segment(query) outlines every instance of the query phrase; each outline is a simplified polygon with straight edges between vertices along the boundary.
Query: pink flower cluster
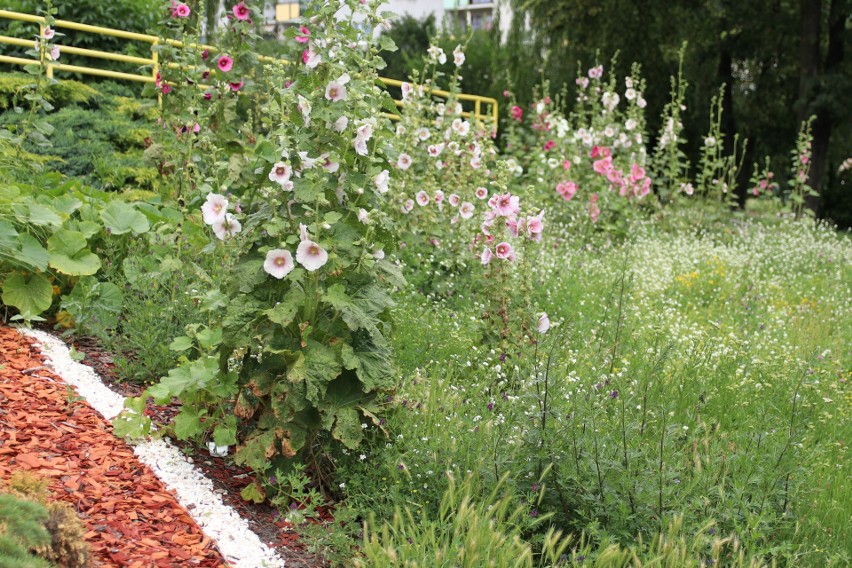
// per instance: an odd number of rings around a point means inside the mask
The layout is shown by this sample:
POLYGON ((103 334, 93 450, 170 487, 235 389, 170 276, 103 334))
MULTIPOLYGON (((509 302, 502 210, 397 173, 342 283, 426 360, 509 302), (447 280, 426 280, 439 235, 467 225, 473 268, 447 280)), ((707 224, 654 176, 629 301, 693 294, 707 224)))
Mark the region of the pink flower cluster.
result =
POLYGON ((589 156, 594 159, 593 168, 595 172, 607 178, 610 183, 610 191, 618 189, 619 195, 623 196, 642 198, 650 192, 651 180, 642 166, 634 162, 631 166, 629 175, 621 171, 615 165, 609 148, 602 146, 594 146, 589 156))
POLYGON ((509 235, 514 238, 525 236, 535 242, 540 242, 542 235, 544 210, 534 216, 520 216, 520 208, 519 197, 508 192, 502 194, 495 194, 488 201, 489 208, 484 215, 484 220, 481 226, 482 235, 478 238, 484 241, 486 245, 480 255, 480 260, 483 265, 489 264, 493 257, 503 260, 516 261, 515 250, 509 242, 505 241, 500 242, 494 246, 494 252, 488 245, 496 240, 494 233, 500 228, 500 222, 504 225, 509 235))

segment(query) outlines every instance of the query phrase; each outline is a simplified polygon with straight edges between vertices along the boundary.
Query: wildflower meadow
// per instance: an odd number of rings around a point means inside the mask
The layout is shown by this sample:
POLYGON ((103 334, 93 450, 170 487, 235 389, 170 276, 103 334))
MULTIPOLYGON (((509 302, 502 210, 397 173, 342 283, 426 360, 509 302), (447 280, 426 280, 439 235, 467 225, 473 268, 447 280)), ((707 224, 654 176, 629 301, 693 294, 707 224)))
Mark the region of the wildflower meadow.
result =
MULTIPOLYGON (((705 102, 709 122, 698 140, 687 140, 683 119, 691 84, 682 69, 674 68, 661 116, 650 116, 647 80, 639 63, 625 68, 603 58, 579 62, 571 88, 554 89, 544 76, 531 93, 501 84, 501 121, 485 121, 461 95, 464 77, 475 72, 463 32, 435 37, 399 87, 385 88, 379 78, 396 46, 391 36, 395 16, 370 0, 314 3, 273 42, 262 35, 263 3, 228 0, 214 47, 206 44, 204 2, 156 3, 159 73, 143 88, 48 76, 42 64, 2 75, 16 86, 0 99, 0 284, 4 324, 48 330, 72 342, 86 337, 110 353, 118 382, 135 387, 112 424, 116 437, 134 441, 160 436, 180 441, 184 452, 246 469, 238 499, 268 508, 327 565, 376 567, 847 566, 852 562, 852 460, 852 243, 849 232, 813 215, 811 178, 815 118, 801 121, 785 162, 747 150, 746 138, 725 131, 724 89, 705 102), (98 156, 60 154, 67 136, 71 145, 103 144, 98 156), (85 143, 70 121, 110 126, 85 143)), ((63 63, 60 2, 54 1, 27 53, 36 60, 63 63)), ((7 535, 0 508, 0 544, 7 535)))

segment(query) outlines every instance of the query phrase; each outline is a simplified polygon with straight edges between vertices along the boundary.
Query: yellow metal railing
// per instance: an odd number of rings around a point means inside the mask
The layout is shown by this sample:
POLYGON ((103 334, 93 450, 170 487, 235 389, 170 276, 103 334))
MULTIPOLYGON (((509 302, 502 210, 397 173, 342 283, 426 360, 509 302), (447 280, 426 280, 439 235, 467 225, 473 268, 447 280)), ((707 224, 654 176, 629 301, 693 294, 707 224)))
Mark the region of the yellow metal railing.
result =
MULTIPOLYGON (((63 20, 54 20, 53 27, 59 29, 66 29, 130 40, 149 44, 151 56, 147 58, 75 47, 60 45, 60 55, 71 55, 122 62, 151 68, 150 72, 130 73, 81 65, 74 65, 46 59, 42 60, 0 55, 0 63, 24 66, 38 64, 45 66, 47 77, 53 77, 55 72, 77 73, 145 83, 156 83, 159 67, 157 45, 168 45, 181 48, 186 47, 182 42, 149 35, 63 20)), ((453 97, 462 103, 473 103, 473 110, 461 112, 461 116, 490 126, 495 133, 498 125, 498 102, 493 98, 463 93, 454 94, 440 89, 425 89, 432 95, 443 98, 453 97)), ((46 22, 44 17, 5 10, 0 10, 0 18, 37 24, 39 28, 39 37, 43 37, 46 22)), ((35 40, 0 35, 0 44, 4 44, 32 48, 35 40)), ((380 77, 380 81, 386 86, 399 87, 404 83, 398 80, 380 77)), ((288 64, 288 61, 265 56, 258 56, 259 60, 270 63, 288 64)), ((190 44, 189 48, 206 49, 214 53, 219 50, 214 46, 199 44, 190 44)), ((385 113, 390 119, 399 119, 398 115, 385 113)), ((405 103, 395 99, 396 106, 401 107, 405 103)))

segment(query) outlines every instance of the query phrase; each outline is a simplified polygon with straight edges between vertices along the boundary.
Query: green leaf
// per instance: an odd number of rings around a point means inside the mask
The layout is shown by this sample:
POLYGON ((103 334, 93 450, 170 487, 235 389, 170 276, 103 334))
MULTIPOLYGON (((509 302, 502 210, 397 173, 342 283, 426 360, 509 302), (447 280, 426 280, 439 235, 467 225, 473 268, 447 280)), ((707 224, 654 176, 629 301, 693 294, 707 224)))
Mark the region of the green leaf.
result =
POLYGON ((139 397, 126 398, 124 405, 125 408, 112 422, 115 435, 120 438, 139 439, 143 439, 149 435, 151 426, 151 419, 144 414, 146 403, 146 397, 139 397))
POLYGON ((174 418, 175 433, 179 439, 184 440, 191 438, 203 432, 204 428, 201 422, 199 410, 189 405, 184 404, 181 408, 180 413, 174 418))
POLYGON ((235 460, 238 465, 245 465, 256 471, 264 471, 269 458, 275 455, 277 452, 275 444, 275 436, 273 431, 255 431, 255 434, 247 439, 244 445, 239 446, 235 455, 235 460))
POLYGON ((16 242, 16 238, 18 237, 18 233, 14 226, 9 222, 0 220, 0 246, 9 246, 10 248, 14 246, 16 242))
POLYGON ((24 315, 37 315, 49 308, 52 302, 52 286, 49 280, 40 274, 21 275, 16 273, 7 277, 3 283, 2 292, 2 300, 5 305, 15 307, 24 315))
POLYGON ((342 408, 336 412, 334 427, 332 431, 333 437, 341 442, 350 449, 354 449, 358 447, 363 437, 363 432, 360 426, 360 420, 358 412, 353 408, 342 408))
POLYGON ((73 276, 91 275, 96 273, 101 265, 99 258, 86 248, 87 244, 86 238, 82 233, 65 229, 61 229, 48 239, 47 248, 50 255, 50 266, 62 273, 73 276))
MULTIPOLYGON (((240 494, 243 500, 259 504, 264 502, 266 498, 265 492, 258 482, 252 482, 243 489, 240 494)), ((254 469, 251 465, 252 469, 254 469)))
POLYGON ((62 218, 51 208, 39 203, 30 203, 28 207, 27 222, 37 226, 43 226, 58 229, 62 224, 62 218))
POLYGON ((148 391, 150 395, 154 397, 158 404, 164 404, 170 401, 171 396, 179 396, 186 391, 192 392, 205 387, 219 372, 218 360, 216 357, 208 356, 182 365, 169 371, 168 375, 162 378, 157 388, 149 387, 148 391))
POLYGON ((352 331, 366 329, 375 340, 382 340, 383 336, 378 327, 379 322, 378 315, 386 309, 394 306, 394 304, 387 292, 377 285, 369 285, 358 290, 354 296, 348 296, 344 287, 339 283, 331 286, 323 296, 323 300, 342 313, 343 320, 352 331))
POLYGON ((342 369, 341 364, 333 350, 318 342, 310 340, 304 351, 304 358, 306 373, 307 398, 316 405, 325 395, 328 384, 338 376, 342 369))
POLYGON ((237 428, 236 417, 233 415, 229 415, 225 417, 224 422, 216 426, 213 433, 213 439, 217 446, 231 446, 236 445, 237 441, 236 434, 237 428))
POLYGON ((200 346, 204 349, 210 349, 222 342, 222 328, 205 328, 196 334, 196 338, 198 339, 200 346))
POLYGON ((397 51, 398 48, 393 40, 390 36, 386 34, 382 34, 380 37, 380 45, 381 49, 385 51, 392 52, 397 51))
POLYGON ((22 263, 35 270, 43 271, 47 269, 49 260, 49 255, 47 251, 37 239, 31 235, 27 234, 20 234, 18 240, 20 244, 20 249, 16 256, 15 260, 22 263))
POLYGON ((177 336, 169 345, 169 350, 178 352, 187 350, 193 346, 193 341, 191 337, 185 336, 177 336))
POLYGON ((296 286, 291 286, 285 295, 283 299, 272 308, 264 311, 263 314, 271 321, 284 327, 288 326, 293 321, 304 301, 305 295, 301 288, 296 286))
POLYGON ((132 232, 136 234, 147 232, 150 226, 147 217, 135 209, 134 205, 118 200, 112 200, 101 212, 100 217, 105 227, 111 234, 118 235, 132 232))

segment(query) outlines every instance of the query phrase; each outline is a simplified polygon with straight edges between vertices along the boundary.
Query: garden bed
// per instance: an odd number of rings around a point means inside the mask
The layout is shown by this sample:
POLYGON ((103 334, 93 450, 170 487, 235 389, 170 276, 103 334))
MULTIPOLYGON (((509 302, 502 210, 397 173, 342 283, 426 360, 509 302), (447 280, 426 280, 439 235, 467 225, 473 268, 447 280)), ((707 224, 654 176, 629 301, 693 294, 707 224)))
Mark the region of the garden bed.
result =
MULTIPOLYGON (((157 475, 160 469, 170 467, 172 460, 167 454, 158 454, 163 446, 145 444, 135 449, 113 435, 111 425, 66 382, 64 378, 76 364, 70 359, 57 363, 61 343, 49 346, 49 361, 42 353, 37 342, 10 327, 0 327, 0 424, 3 434, 0 444, 0 481, 7 483, 15 471, 24 471, 49 480, 52 497, 72 504, 87 529, 85 539, 90 544, 94 560, 101 566, 220 566, 229 564, 216 542, 192 517, 180 500, 181 490, 170 489, 157 475), (157 465, 152 469, 143 463, 145 454, 157 465)), ((322 565, 321 561, 295 544, 298 537, 273 508, 246 503, 239 496, 239 491, 248 481, 248 472, 229 464, 227 460, 196 453, 184 464, 193 463, 211 481, 213 491, 228 506, 234 509, 258 537, 286 559, 287 566, 304 567, 322 565)), ((100 372, 109 372, 110 358, 92 343, 84 343, 100 372)), ((113 374, 110 378, 113 388, 121 384, 113 374)), ((169 408, 157 408, 155 412, 169 414, 169 408)), ((237 558, 235 564, 247 566, 246 560, 237 558)), ((208 518, 202 523, 213 525, 215 531, 216 522, 208 518)))

